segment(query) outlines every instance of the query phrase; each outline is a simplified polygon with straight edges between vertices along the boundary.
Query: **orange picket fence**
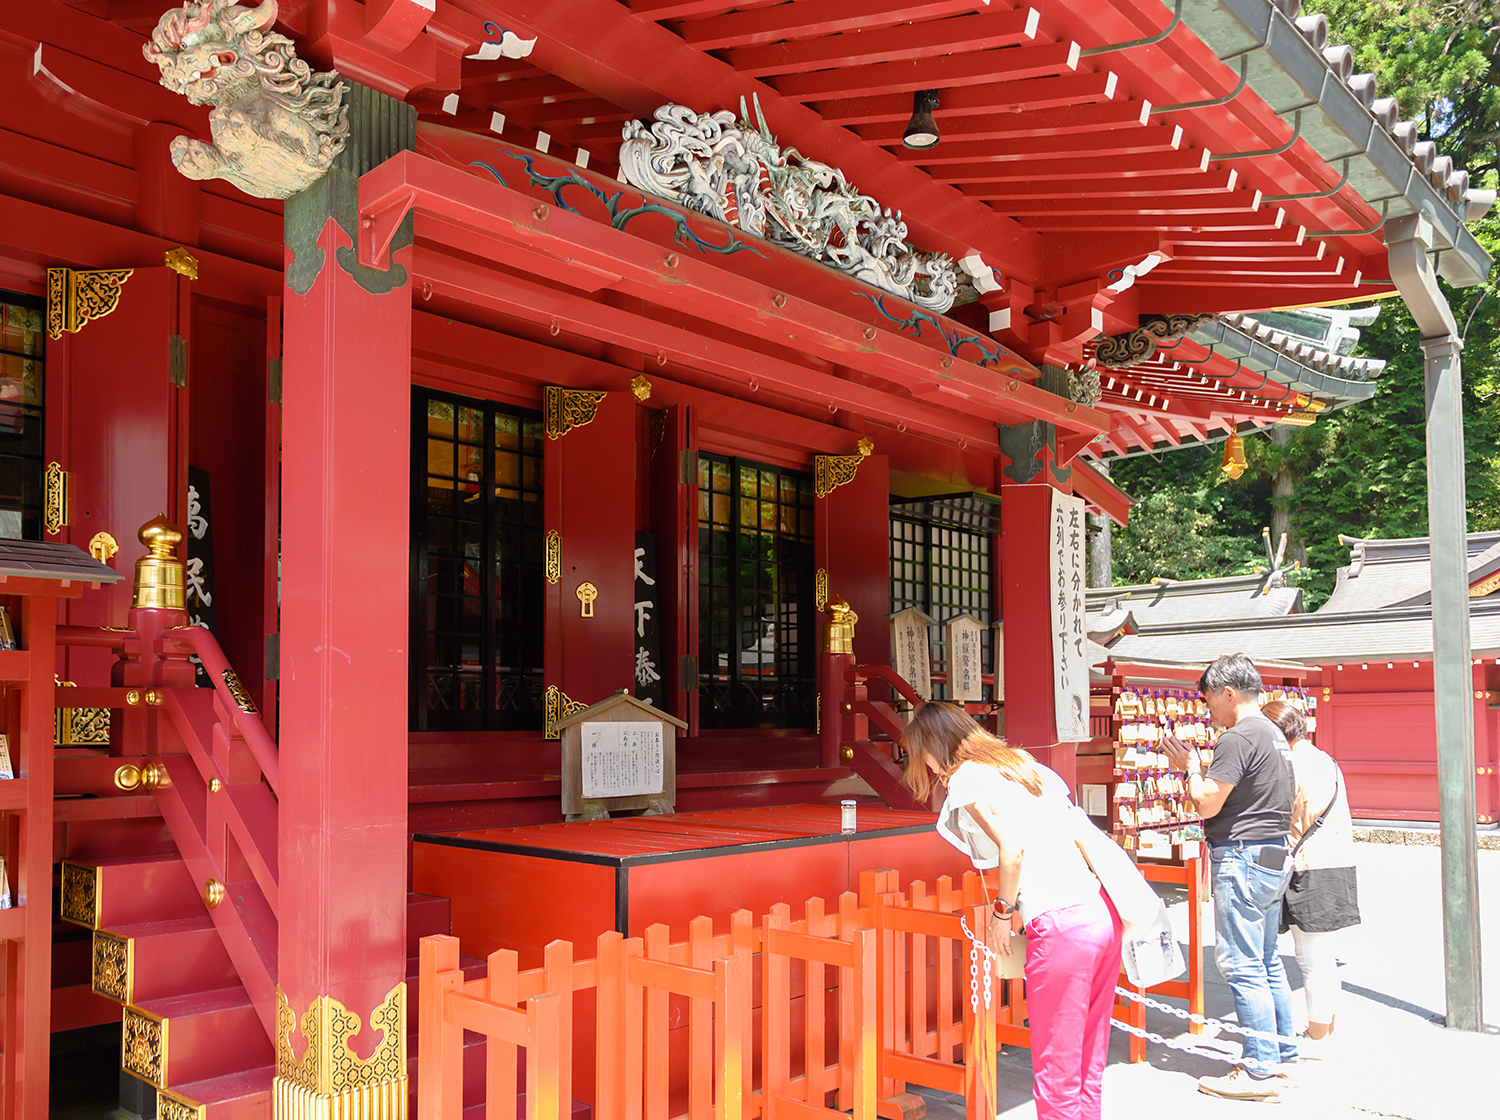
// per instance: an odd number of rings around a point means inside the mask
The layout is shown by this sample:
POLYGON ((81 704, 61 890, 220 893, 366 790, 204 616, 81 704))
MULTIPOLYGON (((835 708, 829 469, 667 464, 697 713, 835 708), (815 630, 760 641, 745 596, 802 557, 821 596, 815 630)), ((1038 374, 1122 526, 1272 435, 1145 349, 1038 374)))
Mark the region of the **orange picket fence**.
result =
MULTIPOLYGON (((932 889, 917 881, 902 891, 894 871, 862 872, 859 892, 841 895, 833 912, 813 897, 798 920, 781 904, 756 923, 749 911, 736 911, 721 934, 706 916, 690 922, 686 941, 672 943, 666 925, 650 926, 636 939, 611 931, 598 936, 594 959, 575 960, 573 943, 555 940, 545 948, 542 967, 521 971, 511 949, 490 954, 486 976, 465 980, 455 937, 428 937, 421 940, 418 1041, 418 1120, 460 1120, 464 1108, 463 1033, 486 1035, 484 1096, 489 1120, 511 1120, 518 1095, 518 1052, 524 1051, 526 1120, 569 1120, 574 1100, 574 1059, 593 1061, 593 1120, 832 1120, 835 1113, 852 1112, 855 1120, 908 1120, 924 1110, 909 1085, 965 1094, 967 1120, 991 1120, 995 1109, 996 1049, 1002 1044, 1029 1046, 1023 982, 984 978, 982 956, 976 970, 964 924, 981 931, 989 909, 981 879, 969 873, 957 888, 945 877, 932 889), (590 991, 596 1012, 592 1055, 579 1045, 573 1030, 574 994, 590 991)), ((1202 1007, 1197 867, 1159 876, 1190 887, 1190 978, 1155 991, 1187 997, 1194 1011, 1202 1007)), ((1114 1016, 1124 1022, 1141 1022, 1139 1005, 1123 1004, 1114 1016)), ((1132 1038, 1131 1061, 1144 1060, 1144 1047, 1132 1038)))

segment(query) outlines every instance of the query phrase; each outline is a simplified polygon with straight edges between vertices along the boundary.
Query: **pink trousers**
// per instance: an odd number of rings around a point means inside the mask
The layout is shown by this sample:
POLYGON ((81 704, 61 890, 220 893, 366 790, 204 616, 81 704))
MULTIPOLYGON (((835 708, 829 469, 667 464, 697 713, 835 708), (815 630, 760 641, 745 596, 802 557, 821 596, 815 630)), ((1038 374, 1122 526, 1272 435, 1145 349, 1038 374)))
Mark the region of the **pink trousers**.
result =
POLYGON ((1027 924, 1026 993, 1031 1034, 1035 1105, 1038 1120, 1101 1120, 1101 1081, 1108 1051, 1111 1009, 1121 962, 1122 925, 1112 905, 1102 891, 1096 900, 1038 915, 1027 924))

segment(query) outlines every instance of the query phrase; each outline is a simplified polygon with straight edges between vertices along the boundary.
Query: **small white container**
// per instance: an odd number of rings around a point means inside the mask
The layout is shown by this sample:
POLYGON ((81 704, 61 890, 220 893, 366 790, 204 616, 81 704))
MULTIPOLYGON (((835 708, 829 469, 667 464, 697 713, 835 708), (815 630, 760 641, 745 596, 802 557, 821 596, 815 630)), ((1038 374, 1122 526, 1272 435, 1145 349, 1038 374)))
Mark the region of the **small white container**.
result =
POLYGON ((857 801, 850 799, 841 800, 841 833, 850 834, 857 831, 856 817, 857 807, 857 801))

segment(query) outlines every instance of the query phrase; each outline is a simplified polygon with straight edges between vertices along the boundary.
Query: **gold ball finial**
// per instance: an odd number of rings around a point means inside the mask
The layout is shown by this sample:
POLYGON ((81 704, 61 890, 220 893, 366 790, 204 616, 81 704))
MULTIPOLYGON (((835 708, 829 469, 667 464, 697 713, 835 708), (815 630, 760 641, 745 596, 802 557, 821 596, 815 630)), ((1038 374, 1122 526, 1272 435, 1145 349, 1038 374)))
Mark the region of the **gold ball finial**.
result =
POLYGON ((148 549, 153 557, 163 559, 174 558, 177 547, 183 539, 182 533, 163 513, 159 513, 156 517, 144 524, 138 532, 138 538, 148 549))
POLYGON ((163 514, 159 514, 140 528, 137 539, 148 548, 148 554, 135 562, 135 589, 133 606, 138 609, 158 609, 181 610, 185 608, 184 583, 184 564, 176 555, 176 550, 183 538, 181 531, 163 514))

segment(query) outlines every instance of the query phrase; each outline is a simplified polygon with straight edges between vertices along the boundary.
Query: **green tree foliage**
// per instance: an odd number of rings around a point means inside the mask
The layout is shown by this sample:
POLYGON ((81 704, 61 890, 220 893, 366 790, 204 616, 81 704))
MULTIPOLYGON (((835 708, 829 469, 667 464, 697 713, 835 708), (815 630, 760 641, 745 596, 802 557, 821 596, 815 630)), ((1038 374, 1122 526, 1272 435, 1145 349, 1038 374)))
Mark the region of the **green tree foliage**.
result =
MULTIPOLYGON (((1388 361, 1373 397, 1291 433, 1281 447, 1265 436, 1246 436, 1247 470, 1238 481, 1225 478, 1219 468, 1221 450, 1200 449, 1115 463, 1111 476, 1140 501, 1132 511, 1132 526, 1114 535, 1115 581, 1123 584, 1158 574, 1182 578, 1240 573, 1265 560, 1259 528, 1270 523, 1272 474, 1288 467, 1296 481, 1291 498, 1278 500, 1289 514, 1292 535, 1307 550, 1302 582, 1310 608, 1324 601, 1349 553, 1337 538, 1426 536, 1425 395, 1419 333, 1400 298, 1389 298, 1377 322, 1365 330, 1358 353, 1388 361)), ((1356 51, 1357 69, 1377 74, 1381 95, 1398 97, 1402 113, 1482 186, 1496 186, 1500 115, 1500 0, 1308 0, 1303 9, 1327 14, 1333 42, 1348 42, 1356 51)), ((1463 356, 1467 489, 1471 532, 1500 527, 1500 294, 1494 274, 1483 287, 1446 291, 1465 340, 1463 356)), ((1500 217, 1492 215, 1470 225, 1487 250, 1500 256, 1500 217)))

